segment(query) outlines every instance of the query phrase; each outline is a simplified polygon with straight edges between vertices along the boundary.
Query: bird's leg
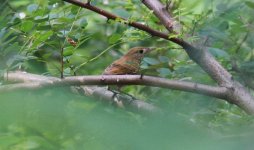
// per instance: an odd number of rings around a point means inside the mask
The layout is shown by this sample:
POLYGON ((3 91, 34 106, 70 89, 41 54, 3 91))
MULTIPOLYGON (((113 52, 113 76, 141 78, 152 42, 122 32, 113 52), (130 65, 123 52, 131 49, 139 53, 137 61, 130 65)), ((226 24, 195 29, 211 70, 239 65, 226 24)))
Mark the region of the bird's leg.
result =
POLYGON ((143 79, 144 74, 142 72, 140 75, 140 79, 143 79))

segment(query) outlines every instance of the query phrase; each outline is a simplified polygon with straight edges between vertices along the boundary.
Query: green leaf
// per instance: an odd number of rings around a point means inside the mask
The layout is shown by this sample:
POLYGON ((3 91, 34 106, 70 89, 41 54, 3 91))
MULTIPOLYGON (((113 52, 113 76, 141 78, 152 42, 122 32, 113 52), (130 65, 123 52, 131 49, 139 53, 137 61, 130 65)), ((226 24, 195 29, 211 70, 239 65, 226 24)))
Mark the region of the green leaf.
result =
POLYGON ((59 18, 59 14, 55 13, 50 13, 49 16, 49 20, 59 18))
POLYGON ((66 28, 67 24, 58 22, 51 22, 52 29, 53 27, 54 29, 55 30, 61 30, 66 28))
POLYGON ((70 75, 71 71, 71 69, 69 68, 65 68, 64 71, 65 76, 66 75, 70 75))
POLYGON ((38 23, 44 22, 48 21, 49 18, 47 14, 46 16, 36 16, 34 19, 35 22, 38 23))
POLYGON ((227 21, 224 21, 218 24, 218 28, 219 30, 224 31, 228 29, 229 25, 227 21))
POLYGON ((73 5, 71 8, 71 13, 73 14, 77 14, 79 10, 80 7, 76 6, 73 5))
POLYGON ((164 77, 168 75, 170 75, 171 71, 167 68, 161 68, 157 69, 157 72, 159 72, 160 76, 164 77))
POLYGON ((254 74, 254 61, 250 61, 248 62, 244 62, 243 65, 242 63, 240 67, 242 71, 250 74, 254 74))
POLYGON ((50 74, 55 75, 59 75, 60 71, 60 63, 57 61, 50 61, 46 63, 47 68, 50 74))
POLYGON ((15 64, 15 63, 28 59, 26 57, 18 54, 13 56, 9 59, 8 60, 6 63, 7 66, 9 67, 15 64))
POLYGON ((31 13, 37 10, 38 8, 38 4, 31 4, 27 6, 28 13, 29 12, 31 13))
POLYGON ((65 56, 69 56, 73 54, 74 52, 73 46, 68 46, 70 47, 66 47, 63 52, 64 57, 65 56))
POLYGON ((72 18, 64 17, 60 17, 59 19, 58 17, 58 22, 61 23, 72 23, 73 21, 73 19, 72 18))
POLYGON ((19 42, 14 42, 16 43, 12 43, 11 45, 6 48, 5 48, 3 52, 6 53, 14 52, 18 50, 19 48, 20 50, 20 47, 18 43, 19 42))
MULTIPOLYGON (((16 41, 18 37, 16 36, 12 36, 14 37, 10 38, 3 43, 2 44, 1 46, 6 46, 11 43, 16 41)), ((11 45, 13 45, 12 43, 11 45)))
POLYGON ((146 56, 143 60, 146 62, 151 65, 155 65, 161 63, 159 61, 153 58, 147 57, 146 56))
POLYGON ((126 18, 130 17, 130 16, 129 12, 123 9, 115 9, 114 8, 113 13, 118 15, 124 18, 126 18))
POLYGON ((15 18, 13 18, 15 19, 9 22, 8 21, 8 25, 13 26, 11 25, 15 25, 21 22, 21 19, 17 17, 15 18))
POLYGON ((80 28, 85 29, 88 24, 88 23, 86 18, 82 18, 79 22, 79 24, 80 28))
POLYGON ((221 58, 229 59, 230 58, 229 54, 225 51, 218 48, 216 48, 208 47, 208 49, 211 53, 213 56, 221 58))
POLYGON ((51 29, 51 25, 46 24, 42 23, 43 24, 37 24, 39 25, 35 28, 38 30, 50 30, 51 29))
POLYGON ((37 10, 32 13, 33 17, 40 16, 44 16, 46 13, 47 9, 42 9, 38 8, 37 10))
POLYGON ((217 11, 222 11, 223 12, 227 9, 227 5, 225 3, 221 3, 219 4, 215 7, 219 10, 217 11))
POLYGON ((50 31, 45 32, 41 34, 38 38, 40 41, 44 41, 48 39, 49 37, 53 35, 53 31, 50 30, 50 31))
POLYGON ((54 4, 59 3, 59 0, 49 0, 48 3, 49 5, 53 5, 54 4))
POLYGON ((107 41, 111 44, 116 43, 119 39, 120 41, 121 35, 119 34, 114 34, 109 37, 109 41, 107 41))
POLYGON ((22 22, 21 26, 21 30, 25 32, 27 32, 31 31, 32 27, 33 29, 34 23, 31 21, 25 21, 23 22, 22 22))
POLYGON ((169 62, 169 58, 165 56, 159 56, 159 60, 164 63, 169 62))

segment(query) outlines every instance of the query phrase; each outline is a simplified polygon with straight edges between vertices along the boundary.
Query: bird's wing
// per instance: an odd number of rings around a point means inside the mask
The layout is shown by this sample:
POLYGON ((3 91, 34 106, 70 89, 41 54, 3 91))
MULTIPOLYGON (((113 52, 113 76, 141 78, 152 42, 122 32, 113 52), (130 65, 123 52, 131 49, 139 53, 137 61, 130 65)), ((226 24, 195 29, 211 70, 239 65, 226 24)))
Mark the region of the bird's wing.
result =
POLYGON ((108 67, 106 68, 103 74, 106 75, 115 75, 130 74, 136 74, 138 71, 136 68, 125 66, 115 63, 112 64, 108 67))

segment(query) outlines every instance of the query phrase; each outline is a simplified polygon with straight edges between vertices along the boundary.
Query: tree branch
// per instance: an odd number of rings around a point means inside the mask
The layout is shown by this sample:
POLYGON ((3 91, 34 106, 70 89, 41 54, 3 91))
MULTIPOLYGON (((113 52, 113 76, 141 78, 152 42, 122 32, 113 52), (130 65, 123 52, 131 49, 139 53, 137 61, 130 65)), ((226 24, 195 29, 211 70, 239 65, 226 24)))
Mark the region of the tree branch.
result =
MULTIPOLYGON (((120 19, 124 21, 124 23, 131 26, 146 32, 152 35, 152 36, 156 36, 164 39, 169 40, 182 46, 187 45, 191 46, 190 45, 181 39, 177 38, 170 38, 169 39, 170 35, 153 29, 147 26, 140 23, 135 22, 131 21, 128 21, 128 20, 124 18, 111 13, 102 9, 92 5, 89 3, 85 3, 78 0, 62 0, 73 4, 75 4, 74 5, 82 7, 97 13, 107 18, 108 19, 115 20, 120 19)), ((168 22, 167 26, 169 29, 169 30, 173 32, 172 30, 172 26, 169 24, 174 24, 171 22, 173 19, 170 21, 166 21, 168 22)))
MULTIPOLYGON (((157 107, 145 101, 137 99, 129 95, 122 93, 116 93, 107 89, 106 87, 90 86, 71 86, 72 93, 73 92, 78 93, 83 95, 95 97, 97 99, 95 100, 99 100, 112 104, 116 104, 116 106, 120 107, 124 107, 132 110, 133 111, 144 113, 154 113, 161 112, 161 110, 157 107)), ((11 83, 15 83, 16 84, 11 84, 0 86, 0 93, 8 92, 16 90, 35 90, 47 87, 62 86, 69 86, 70 84, 61 83, 59 84, 55 84, 62 81, 61 79, 54 77, 50 77, 39 75, 23 72, 18 71, 16 72, 10 72, 5 74, 4 79, 6 81, 11 83)))
POLYGON ((162 78, 149 76, 143 76, 142 80, 139 75, 107 75, 97 76, 99 75, 91 76, 83 76, 67 77, 61 80, 57 78, 52 78, 52 77, 48 79, 42 76, 42 78, 38 80, 36 79, 40 76, 27 73, 17 72, 11 72, 7 74, 4 77, 6 81, 25 82, 20 84, 8 85, 0 86, 0 92, 4 92, 17 89, 21 89, 25 88, 32 89, 36 89, 44 87, 70 86, 89 85, 142 85, 158 87, 189 92, 201 94, 218 98, 222 99, 226 98, 227 89, 223 87, 218 87, 210 86, 202 84, 195 83, 183 81, 170 80, 162 78))
MULTIPOLYGON (((188 47, 183 47, 191 59, 192 59, 206 71, 218 84, 227 88, 228 88, 227 97, 228 101, 237 105, 248 113, 250 114, 254 114, 254 99, 247 89, 237 81, 233 80, 232 75, 216 61, 214 57, 205 49, 200 48, 196 48, 192 46, 190 47, 186 46, 188 47)), ((161 11, 160 11, 156 8, 164 6, 163 5, 159 0, 142 0, 143 3, 149 8, 153 10, 155 15, 161 20, 166 18, 171 19, 169 15, 164 15, 169 12, 161 11)), ((163 25, 166 26, 166 24, 163 25)))
MULTIPOLYGON (((232 75, 223 67, 215 59, 206 49, 202 48, 195 47, 183 40, 178 38, 169 38, 168 34, 163 33, 152 29, 147 26, 138 23, 132 22, 103 10, 97 7, 90 5, 90 3, 83 3, 77 0, 63 0, 76 5, 90 10, 95 12, 110 19, 116 20, 117 18, 121 18, 127 24, 134 27, 147 32, 154 36, 158 36, 159 37, 173 42, 183 47, 183 48, 187 53, 191 59, 201 66, 203 70, 205 70, 208 74, 213 79, 221 86, 227 88, 226 96, 226 100, 237 105, 248 113, 250 114, 254 114, 254 100, 253 96, 249 93, 247 89, 237 81, 233 80, 232 75)), ((161 21, 166 28, 171 32, 170 25, 166 22, 171 22, 172 18, 167 11, 163 11, 164 5, 158 0, 141 0, 147 7, 151 9, 154 13, 161 21)))
MULTIPOLYGON (((115 98, 119 101, 123 103, 123 106, 130 108, 135 111, 147 113, 148 112, 150 113, 161 112, 161 110, 155 106, 149 103, 144 101, 145 100, 140 100, 133 97, 132 96, 120 93, 115 93, 111 91, 104 87, 92 86, 81 86, 82 92, 85 95, 92 95, 92 96, 108 103, 113 103, 115 102, 115 98)), ((122 104, 116 106, 122 107, 121 105, 122 104)))
MULTIPOLYGON (((125 23, 136 28, 146 32, 154 36, 156 36, 173 42, 183 47, 190 57, 192 59, 198 64, 216 81, 221 85, 228 87, 232 86, 230 81, 231 77, 231 75, 215 60, 213 56, 205 50, 202 50, 198 48, 193 47, 192 45, 185 41, 179 38, 169 38, 169 35, 150 28, 150 27, 147 26, 136 22, 129 21, 126 19, 119 16, 113 14, 95 6, 91 5, 89 4, 91 3, 84 3, 80 1, 76 0, 62 0, 68 2, 81 7, 88 9, 97 13, 109 19, 116 20, 120 18, 125 21, 125 23)), ((168 23, 169 21, 173 20, 167 11, 163 11, 165 7, 157 0, 142 0, 143 3, 155 12, 153 13, 161 20, 165 20, 161 22, 163 23, 163 24, 167 29, 168 23)))
POLYGON ((167 30, 174 33, 174 27, 173 29, 174 22, 175 22, 173 18, 168 12, 168 8, 167 6, 159 5, 161 4, 157 1, 149 1, 145 2, 145 0, 142 0, 143 3, 147 3, 148 5, 146 5, 149 9, 153 10, 153 11, 156 16, 162 14, 161 21, 165 26, 167 30), (155 8, 149 6, 151 6, 154 5, 159 6, 155 8), (149 3, 151 2, 154 4, 148 4, 149 3))
MULTIPOLYGON (((195 47, 186 42, 185 43, 187 44, 181 45, 187 53, 192 60, 194 61, 204 69, 218 84, 226 87, 230 87, 232 86, 231 79, 231 75, 222 67, 206 49, 205 50, 203 46, 202 48, 195 47)), ((149 9, 153 10, 155 15, 161 20, 171 20, 171 16, 169 15, 167 11, 163 11, 161 10, 165 7, 164 6, 159 0, 142 0, 142 1, 149 9)), ((164 22, 162 22, 165 27, 168 25, 164 22)))

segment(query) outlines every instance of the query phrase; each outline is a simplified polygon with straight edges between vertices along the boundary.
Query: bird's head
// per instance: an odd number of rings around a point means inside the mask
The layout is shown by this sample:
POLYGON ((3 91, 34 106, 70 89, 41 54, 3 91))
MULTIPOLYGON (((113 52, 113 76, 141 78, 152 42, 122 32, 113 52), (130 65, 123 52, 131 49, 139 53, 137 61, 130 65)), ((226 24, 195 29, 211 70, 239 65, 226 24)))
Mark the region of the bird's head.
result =
POLYGON ((127 54, 125 54, 125 56, 131 58, 141 60, 144 56, 144 55, 148 53, 155 48, 141 47, 133 47, 135 48, 131 48, 127 54))

